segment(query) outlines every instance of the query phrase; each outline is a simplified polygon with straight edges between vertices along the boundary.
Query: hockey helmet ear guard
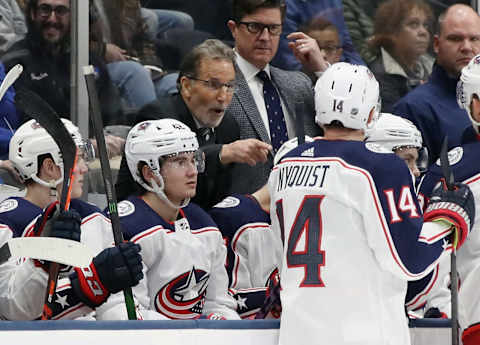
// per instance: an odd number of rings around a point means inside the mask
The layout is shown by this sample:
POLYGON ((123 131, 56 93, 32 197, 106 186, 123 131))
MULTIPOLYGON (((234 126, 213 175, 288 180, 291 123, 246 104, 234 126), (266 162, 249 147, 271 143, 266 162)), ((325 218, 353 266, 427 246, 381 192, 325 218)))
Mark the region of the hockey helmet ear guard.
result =
MULTIPOLYGON (((49 154, 56 165, 59 165, 63 174, 63 162, 60 151, 58 146, 50 135, 39 123, 32 119, 26 122, 18 128, 10 140, 9 149, 9 159, 13 164, 19 175, 23 182, 24 181, 31 179, 40 184, 53 188, 63 180, 63 176, 58 180, 49 182, 41 180, 38 176, 39 171, 38 158, 43 155, 49 154)), ((69 119, 61 119, 67 130, 71 135, 76 145, 81 148, 85 144, 77 127, 69 119)))
POLYGON ((316 115, 315 120, 318 125, 328 125, 334 122, 339 122, 346 128, 366 130, 368 127, 372 127, 378 118, 378 114, 380 110, 379 85, 371 71, 366 66, 354 65, 343 62, 332 64, 317 81, 315 88, 315 103, 316 115))

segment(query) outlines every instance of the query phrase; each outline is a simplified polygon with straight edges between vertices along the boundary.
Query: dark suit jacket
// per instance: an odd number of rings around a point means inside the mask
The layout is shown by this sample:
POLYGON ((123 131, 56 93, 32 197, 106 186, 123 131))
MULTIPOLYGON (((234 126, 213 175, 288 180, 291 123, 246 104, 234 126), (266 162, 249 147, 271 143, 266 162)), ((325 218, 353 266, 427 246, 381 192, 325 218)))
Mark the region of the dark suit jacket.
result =
MULTIPOLYGON (((314 98, 311 81, 305 74, 295 71, 287 71, 270 66, 271 78, 277 89, 292 119, 292 123, 296 122, 297 115, 303 116, 304 130, 306 135, 317 136, 322 134, 322 130, 315 122, 314 98)), ((267 143, 271 144, 269 136, 246 80, 239 68, 236 66, 236 74, 237 89, 226 112, 226 116, 229 115, 236 120, 240 128, 240 139, 255 138, 267 143)), ((230 186, 229 193, 238 193, 245 194, 254 192, 267 183, 270 171, 273 166, 273 154, 269 154, 267 163, 259 163, 253 167, 246 164, 234 163, 231 174, 236 177, 230 186)))
MULTIPOLYGON (((215 139, 215 143, 206 145, 203 138, 200 136, 192 115, 182 98, 180 94, 168 97, 159 99, 147 105, 141 109, 137 117, 137 123, 142 121, 155 119, 170 118, 176 119, 184 123, 196 133, 200 148, 204 151, 206 160, 206 169, 204 173, 198 175, 197 192, 196 196, 191 200, 204 208, 209 208, 222 199, 227 196, 228 186, 231 182, 231 166, 225 166, 220 163, 219 158, 219 153, 223 144, 227 144, 239 139, 239 129, 237 124, 230 116, 226 114, 219 126, 214 129, 215 139)), ((116 185, 116 190, 119 201, 125 198, 129 195, 137 191, 132 187, 136 185, 130 173, 124 156, 121 163, 116 185)))

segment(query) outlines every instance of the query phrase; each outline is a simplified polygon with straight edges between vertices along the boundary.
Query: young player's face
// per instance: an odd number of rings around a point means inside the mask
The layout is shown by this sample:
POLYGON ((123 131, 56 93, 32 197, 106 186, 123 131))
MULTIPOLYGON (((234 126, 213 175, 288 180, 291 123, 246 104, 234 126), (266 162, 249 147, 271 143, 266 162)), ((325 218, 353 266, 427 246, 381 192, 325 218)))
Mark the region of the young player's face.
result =
POLYGON ((243 17, 240 22, 229 21, 228 25, 235 40, 235 48, 239 55, 258 68, 263 69, 273 58, 277 52, 280 36, 275 31, 273 35, 269 30, 265 28, 257 33, 251 32, 252 28, 248 28, 247 24, 243 24, 239 23, 259 23, 265 25, 282 25, 281 10, 278 8, 261 8, 256 11, 243 17))
POLYGON ((84 176, 88 171, 88 167, 85 161, 82 157, 78 157, 77 164, 73 174, 74 180, 72 186, 72 191, 71 198, 79 198, 82 196, 83 192, 83 188, 84 176))
POLYGON ((163 190, 170 201, 175 204, 180 205, 184 199, 194 197, 196 193, 197 178, 198 172, 194 152, 186 152, 173 157, 169 157, 162 162, 161 171, 165 186, 163 190))
POLYGON ((40 31, 43 38, 47 43, 55 44, 61 41, 68 35, 70 26, 70 7, 69 0, 39 0, 36 7, 30 15, 36 27, 36 29, 40 31))
POLYGON ((395 154, 398 156, 403 160, 404 160, 411 172, 415 177, 419 177, 420 176, 420 172, 417 165, 418 155, 418 149, 416 148, 401 148, 396 150, 395 149, 395 154))
POLYGON ((474 120, 478 122, 480 122, 480 100, 475 94, 472 98, 472 99, 470 107, 471 115, 474 120))

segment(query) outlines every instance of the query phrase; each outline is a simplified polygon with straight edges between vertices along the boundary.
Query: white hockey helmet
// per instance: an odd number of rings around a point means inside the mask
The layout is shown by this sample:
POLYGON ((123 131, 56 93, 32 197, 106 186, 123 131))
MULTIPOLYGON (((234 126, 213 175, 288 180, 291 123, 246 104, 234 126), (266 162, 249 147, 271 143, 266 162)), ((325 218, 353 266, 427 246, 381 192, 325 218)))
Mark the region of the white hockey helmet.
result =
POLYGON ((414 147, 418 149, 422 148, 422 137, 420 132, 412 122, 407 119, 388 113, 381 113, 377 122, 374 127, 367 130, 366 133, 366 142, 374 142, 379 144, 388 150, 392 152, 401 147, 414 147))
MULTIPOLYGON (((130 172, 136 182, 148 191, 153 192, 172 206, 178 208, 177 206, 173 205, 164 193, 165 184, 163 178, 160 173, 160 165, 161 159, 179 154, 185 152, 196 152, 197 172, 203 172, 204 168, 204 162, 202 152, 198 149, 199 147, 196 135, 190 128, 178 120, 172 119, 161 119, 159 120, 144 121, 134 126, 129 132, 126 140, 125 149, 125 154, 130 172), (160 186, 154 180, 150 186, 144 179, 138 166, 142 161, 151 169, 153 173, 160 181, 160 186)), ((180 208, 188 205, 189 199, 185 199, 180 208)))
POLYGON ((457 84, 457 101, 460 107, 466 110, 469 116, 474 128, 477 133, 479 133, 480 122, 476 121, 473 117, 471 113, 471 109, 470 105, 474 94, 480 98, 480 55, 476 55, 463 69, 459 80, 457 84))
MULTIPOLYGON (((286 154, 298 146, 298 138, 296 137, 291 139, 290 139, 281 145, 274 157, 274 165, 276 165, 283 157, 286 154)), ((314 139, 308 136, 305 136, 305 141, 306 143, 314 141, 312 140, 314 139)))
MULTIPOLYGON (((32 119, 26 122, 18 128, 10 140, 9 149, 9 159, 13 164, 23 182, 29 179, 31 179, 40 184, 48 187, 55 188, 57 184, 63 181, 63 162, 59 147, 50 135, 39 123, 32 119), (62 173, 61 179, 55 181, 47 181, 41 180, 38 176, 39 171, 38 160, 39 156, 49 154, 56 165, 60 166, 62 173)), ((90 156, 93 154, 89 143, 83 140, 78 128, 69 119, 61 119, 69 133, 70 133, 77 147, 86 150, 90 156)))
POLYGON ((380 108, 379 93, 379 85, 371 71, 365 66, 351 64, 343 62, 339 62, 332 65, 326 70, 318 80, 315 86, 315 101, 316 115, 315 120, 318 125, 327 125, 337 121, 347 128, 364 130, 373 126, 378 117, 380 108), (369 124, 368 122, 372 108, 374 112, 372 120, 369 124))

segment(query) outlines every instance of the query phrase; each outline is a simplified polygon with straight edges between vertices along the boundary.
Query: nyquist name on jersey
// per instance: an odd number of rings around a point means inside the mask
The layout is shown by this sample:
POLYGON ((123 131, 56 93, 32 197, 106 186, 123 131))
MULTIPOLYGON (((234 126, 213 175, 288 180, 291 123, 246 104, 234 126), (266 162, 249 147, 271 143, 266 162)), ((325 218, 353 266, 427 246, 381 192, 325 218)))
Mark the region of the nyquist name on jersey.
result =
POLYGON ((310 187, 316 186, 320 188, 323 187, 328 169, 330 168, 330 165, 322 165, 316 164, 312 165, 306 164, 300 165, 291 165, 285 166, 280 168, 277 189, 278 192, 289 187, 297 186, 310 187))

